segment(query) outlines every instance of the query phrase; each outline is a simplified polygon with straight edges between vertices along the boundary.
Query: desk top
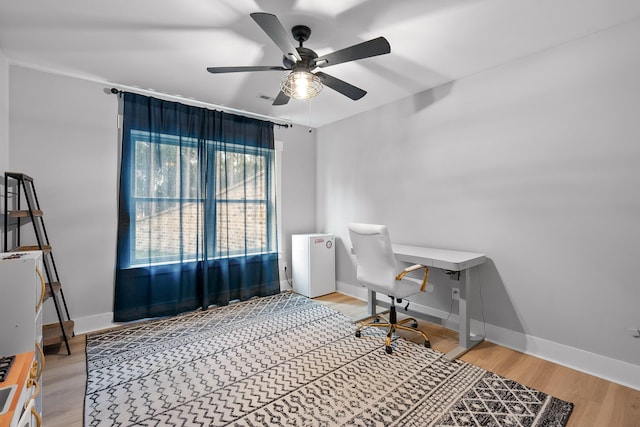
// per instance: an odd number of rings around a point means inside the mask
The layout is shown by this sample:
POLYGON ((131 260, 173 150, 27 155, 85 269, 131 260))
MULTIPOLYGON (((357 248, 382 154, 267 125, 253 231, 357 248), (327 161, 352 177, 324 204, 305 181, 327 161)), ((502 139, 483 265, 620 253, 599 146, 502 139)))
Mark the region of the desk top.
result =
POLYGON ((418 264, 454 271, 462 271, 485 262, 486 258, 485 254, 452 250, 392 244, 392 248, 398 260, 418 264))

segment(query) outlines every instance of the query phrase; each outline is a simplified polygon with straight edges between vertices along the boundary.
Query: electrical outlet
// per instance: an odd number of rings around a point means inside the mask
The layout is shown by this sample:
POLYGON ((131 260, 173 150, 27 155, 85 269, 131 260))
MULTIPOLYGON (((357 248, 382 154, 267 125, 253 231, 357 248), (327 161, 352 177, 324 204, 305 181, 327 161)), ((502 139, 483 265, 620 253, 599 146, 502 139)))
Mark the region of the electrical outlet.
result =
POLYGON ((455 300, 459 300, 460 292, 459 288, 452 288, 452 299, 455 300))
POLYGON ((285 260, 282 264, 283 265, 283 269, 286 270, 288 269, 288 264, 285 260))

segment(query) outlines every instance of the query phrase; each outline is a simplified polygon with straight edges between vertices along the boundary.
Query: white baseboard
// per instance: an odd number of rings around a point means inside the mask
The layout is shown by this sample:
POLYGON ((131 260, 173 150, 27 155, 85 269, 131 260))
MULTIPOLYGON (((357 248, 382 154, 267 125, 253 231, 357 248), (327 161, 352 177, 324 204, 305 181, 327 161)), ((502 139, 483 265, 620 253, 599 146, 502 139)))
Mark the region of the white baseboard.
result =
POLYGON ((112 322, 113 318, 113 312, 107 312, 105 313, 78 318, 74 318, 74 331, 76 335, 90 333, 118 326, 112 322))
MULTIPOLYGON (((486 324, 487 341, 546 360, 613 382, 635 389, 640 391, 640 366, 555 342, 509 330, 494 325, 486 324)), ((483 327, 481 322, 473 321, 472 329, 483 327)))
MULTIPOLYGON (((521 333, 471 319, 471 330, 473 335, 485 335, 487 341, 573 369, 640 391, 640 366, 576 348, 521 333)), ((458 316, 444 311, 418 304, 412 303, 411 308, 414 312, 445 319, 449 316, 448 320, 444 322, 446 327, 457 331, 458 316)), ((367 292, 366 288, 337 281, 337 291, 367 302, 367 292)))
POLYGON ((336 281, 336 291, 360 300, 367 301, 367 289, 361 286, 356 286, 342 282, 336 281))
MULTIPOLYGON (((113 311, 99 314, 83 317, 74 318, 74 330, 75 334, 83 334, 90 333, 119 326, 127 322, 119 323, 113 323, 113 311)), ((285 291, 292 290, 290 284, 285 280, 280 280, 280 287, 281 291, 285 291)))

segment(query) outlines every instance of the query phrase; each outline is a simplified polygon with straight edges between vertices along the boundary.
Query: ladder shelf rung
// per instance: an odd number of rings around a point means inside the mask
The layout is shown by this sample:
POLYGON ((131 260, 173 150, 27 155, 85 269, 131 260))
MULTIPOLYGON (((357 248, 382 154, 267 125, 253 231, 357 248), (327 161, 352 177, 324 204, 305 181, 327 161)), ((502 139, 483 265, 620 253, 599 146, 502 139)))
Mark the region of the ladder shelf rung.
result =
POLYGON ((34 246, 20 246, 16 248, 10 250, 10 252, 19 252, 36 251, 41 250, 45 253, 50 253, 51 251, 51 246, 49 245, 42 245, 42 249, 41 247, 37 245, 32 245, 34 246))
POLYGON ((23 173, 11 172, 5 172, 5 175, 17 180, 23 180, 31 182, 33 181, 33 178, 23 173))
MULTIPOLYGON (((44 301, 52 297, 51 290, 49 283, 47 283, 45 287, 44 301)), ((59 292, 62 288, 62 286, 60 282, 53 282, 51 285, 52 285, 55 293, 59 292)))
MULTIPOLYGON (((43 346, 49 346, 53 345, 58 344, 64 341, 62 331, 59 323, 53 323, 49 324, 43 325, 43 346)), ((74 322, 73 320, 63 321, 64 332, 68 339, 73 336, 74 322)))
POLYGON ((32 215, 35 217, 42 217, 43 215, 43 211, 41 210, 35 210, 31 211, 27 210, 15 210, 13 211, 8 211, 8 216, 14 218, 27 218, 31 216, 32 215))

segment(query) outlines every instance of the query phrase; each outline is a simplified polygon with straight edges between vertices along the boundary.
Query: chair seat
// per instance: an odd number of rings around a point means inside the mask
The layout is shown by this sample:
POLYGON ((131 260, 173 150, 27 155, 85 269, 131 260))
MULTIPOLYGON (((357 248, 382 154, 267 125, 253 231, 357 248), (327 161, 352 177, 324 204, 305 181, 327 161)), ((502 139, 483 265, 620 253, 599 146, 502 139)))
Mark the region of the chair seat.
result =
POLYGON ((360 284, 372 291, 400 299, 403 299, 419 292, 421 283, 419 280, 406 277, 400 280, 395 280, 391 287, 375 283, 369 283, 361 282, 360 284))

